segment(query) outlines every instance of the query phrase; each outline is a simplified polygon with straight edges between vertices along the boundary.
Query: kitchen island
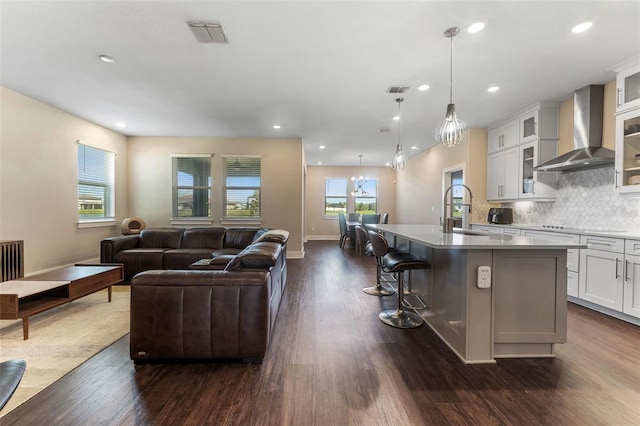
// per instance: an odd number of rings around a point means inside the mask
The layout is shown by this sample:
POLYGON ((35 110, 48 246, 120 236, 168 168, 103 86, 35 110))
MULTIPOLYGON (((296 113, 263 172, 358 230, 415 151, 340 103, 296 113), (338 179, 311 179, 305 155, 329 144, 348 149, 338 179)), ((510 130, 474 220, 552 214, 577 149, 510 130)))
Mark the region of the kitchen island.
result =
POLYGON ((386 225, 369 226, 383 232, 391 246, 430 262, 431 269, 411 271, 406 290, 423 300, 428 308, 417 311, 425 321, 465 363, 489 363, 500 357, 554 357, 554 344, 566 342, 567 288, 567 276, 566 261, 568 248, 581 248, 585 246, 565 242, 540 240, 508 235, 487 235, 467 230, 458 230, 452 234, 444 234, 438 225, 386 225), (489 285, 479 285, 478 270, 482 265, 491 267, 489 285))

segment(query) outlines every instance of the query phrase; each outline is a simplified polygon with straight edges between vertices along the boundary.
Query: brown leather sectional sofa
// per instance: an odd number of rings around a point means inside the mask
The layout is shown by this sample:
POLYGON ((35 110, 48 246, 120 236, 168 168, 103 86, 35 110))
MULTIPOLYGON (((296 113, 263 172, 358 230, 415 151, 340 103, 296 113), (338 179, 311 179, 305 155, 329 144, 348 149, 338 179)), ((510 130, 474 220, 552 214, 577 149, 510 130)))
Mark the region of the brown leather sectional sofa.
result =
POLYGON ((106 238, 101 241, 101 263, 124 263, 124 281, 130 281, 137 273, 148 270, 177 269, 188 269, 191 264, 202 259, 211 259, 221 257, 218 261, 217 269, 224 269, 232 257, 265 234, 268 230, 264 228, 247 228, 205 227, 199 228, 180 229, 170 228, 144 229, 140 234, 106 238))
MULTIPOLYGON (((249 239, 250 230, 229 230, 225 232, 222 247, 215 248, 213 257, 203 258, 179 270, 154 269, 137 273, 131 281, 131 314, 130 357, 136 363, 167 360, 238 359, 257 363, 265 356, 286 283, 287 273, 286 254, 287 230, 255 230, 254 235, 244 249, 234 248, 249 239)), ((146 256, 139 250, 150 249, 152 260, 136 263, 134 269, 155 261, 157 265, 184 265, 194 257, 202 256, 201 252, 188 252, 201 248, 185 247, 186 252, 172 256, 174 248, 163 247, 162 263, 156 258, 159 248, 147 247, 150 241, 145 241, 139 247, 117 250, 112 258, 129 261, 146 256)), ((185 230, 184 235, 189 235, 188 241, 198 234, 211 257, 212 235, 200 230, 220 228, 199 228, 195 233, 185 230)), ((153 244, 162 246, 172 241, 173 233, 165 234, 161 231, 152 234, 153 244)), ((106 243, 107 250, 127 244, 117 237, 106 243)))

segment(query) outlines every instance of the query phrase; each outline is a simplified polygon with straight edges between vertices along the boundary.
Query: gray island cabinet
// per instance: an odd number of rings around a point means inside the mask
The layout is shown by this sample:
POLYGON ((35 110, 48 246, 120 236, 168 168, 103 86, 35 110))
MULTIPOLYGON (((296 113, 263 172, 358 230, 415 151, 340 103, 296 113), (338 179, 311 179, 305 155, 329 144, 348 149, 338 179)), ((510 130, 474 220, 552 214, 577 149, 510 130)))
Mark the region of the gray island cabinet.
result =
POLYGON ((554 357, 554 343, 566 343, 567 289, 567 249, 585 247, 575 243, 534 239, 517 236, 497 234, 488 235, 468 230, 458 230, 452 234, 443 234, 440 227, 435 225, 408 225, 399 224, 370 226, 384 233, 391 246, 430 262, 431 269, 411 271, 406 290, 419 297, 426 303, 427 309, 417 310, 435 333, 466 363, 490 363, 501 357, 554 357), (491 267, 489 286, 478 283, 478 271, 481 266, 491 267))

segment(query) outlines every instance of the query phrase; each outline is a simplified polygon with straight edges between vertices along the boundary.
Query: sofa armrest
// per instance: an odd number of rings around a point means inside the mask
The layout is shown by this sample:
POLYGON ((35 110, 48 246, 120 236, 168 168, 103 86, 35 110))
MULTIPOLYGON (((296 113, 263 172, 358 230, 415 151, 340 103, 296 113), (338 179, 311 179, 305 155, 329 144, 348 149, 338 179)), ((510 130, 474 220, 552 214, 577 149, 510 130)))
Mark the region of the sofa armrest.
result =
POLYGON ((131 322, 130 357, 135 361, 141 362, 166 359, 208 359, 231 358, 262 359, 266 353, 270 332, 270 273, 265 271, 246 271, 238 272, 216 271, 165 271, 145 271, 135 276, 131 283, 131 322))
POLYGON ((137 248, 139 241, 139 235, 135 235, 128 235, 115 237, 111 237, 101 240, 101 250, 100 259, 101 263, 115 263, 115 254, 123 250, 137 248))

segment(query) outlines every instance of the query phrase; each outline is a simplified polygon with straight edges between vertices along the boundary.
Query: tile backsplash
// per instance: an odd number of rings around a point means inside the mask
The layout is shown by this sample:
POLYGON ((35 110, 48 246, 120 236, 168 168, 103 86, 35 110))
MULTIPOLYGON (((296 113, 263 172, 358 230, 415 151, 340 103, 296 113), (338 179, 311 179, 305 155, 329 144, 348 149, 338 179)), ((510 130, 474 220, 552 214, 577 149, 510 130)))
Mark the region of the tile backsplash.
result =
POLYGON ((514 223, 525 224, 549 224, 582 227, 593 227, 617 230, 640 231, 640 198, 619 195, 614 188, 614 167, 607 167, 559 174, 555 202, 528 201, 509 203, 504 203, 504 207, 514 207, 514 223))

